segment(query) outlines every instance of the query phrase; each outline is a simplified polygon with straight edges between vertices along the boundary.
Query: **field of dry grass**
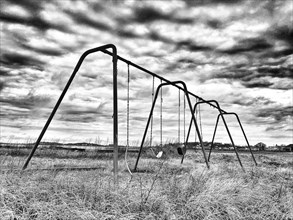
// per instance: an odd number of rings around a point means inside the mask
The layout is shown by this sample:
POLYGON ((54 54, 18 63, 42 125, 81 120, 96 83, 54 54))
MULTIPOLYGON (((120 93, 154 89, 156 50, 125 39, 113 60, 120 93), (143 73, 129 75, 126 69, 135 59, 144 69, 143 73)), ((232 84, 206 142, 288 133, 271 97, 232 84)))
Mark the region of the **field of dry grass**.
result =
MULTIPOLYGON (((110 219, 228 219, 282 219, 286 220, 293 219, 293 153, 261 154, 255 155, 260 166, 254 167, 249 154, 241 154, 245 169, 245 173, 241 169, 233 153, 216 153, 212 155, 210 170, 206 168, 201 153, 188 152, 185 162, 180 166, 180 158, 175 156, 161 159, 143 158, 139 164, 139 168, 147 172, 141 173, 136 173, 131 177, 127 171, 122 156, 119 162, 119 185, 116 189, 113 183, 112 164, 111 157, 107 157, 83 155, 69 155, 64 152, 67 156, 62 157, 46 156, 41 154, 33 159, 30 167, 35 170, 19 171, 12 171, 16 166, 21 167, 24 159, 23 155, 0 155, 0 219, 110 219), (66 167, 86 167, 97 167, 93 170, 68 170, 59 168, 66 167), (44 170, 40 168, 51 168, 51 170, 44 170)), ((130 155, 129 160, 130 165, 134 164, 135 158, 130 155)))

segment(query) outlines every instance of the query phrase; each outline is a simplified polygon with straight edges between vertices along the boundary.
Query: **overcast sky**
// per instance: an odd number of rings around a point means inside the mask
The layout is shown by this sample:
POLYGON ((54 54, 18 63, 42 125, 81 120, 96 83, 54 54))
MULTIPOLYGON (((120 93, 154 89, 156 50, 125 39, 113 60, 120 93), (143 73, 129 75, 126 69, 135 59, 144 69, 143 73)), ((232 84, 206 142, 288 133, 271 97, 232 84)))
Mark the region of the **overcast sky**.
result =
MULTIPOLYGON (((218 100, 222 108, 228 112, 235 112, 239 115, 251 145, 262 142, 268 145, 293 143, 292 112, 293 92, 293 39, 292 31, 293 17, 293 0, 286 0, 214 0, 136 1, 132 0, 102 1, 95 0, 87 1, 54 0, 49 1, 17 0, 1 0, 1 66, 0 70, 1 142, 12 142, 35 141, 75 66, 80 56, 85 50, 111 43, 116 45, 119 55, 170 80, 184 80, 191 92, 207 100, 212 99, 218 100)), ((88 141, 95 142, 112 143, 112 80, 111 57, 101 52, 88 57, 82 66, 44 137, 45 141, 83 142, 88 141)), ((136 145, 141 139, 151 105, 152 77, 130 66, 130 142, 136 145)), ((163 138, 165 142, 177 140, 178 128, 178 90, 167 86, 163 91, 163 138)), ((118 66, 119 144, 126 144, 127 65, 120 61, 118 66)), ((211 141, 214 126, 218 112, 211 107, 201 106, 201 121, 204 141, 211 141)), ((227 121, 237 144, 245 143, 234 117, 228 116, 227 121)), ((153 133, 155 142, 160 140, 160 103, 157 103, 154 115, 153 133)), ((215 140, 219 142, 230 142, 221 123, 215 140)), ((183 94, 181 93, 180 117, 182 142, 184 133, 183 94)), ((186 105, 186 126, 189 126, 190 114, 186 105)), ((161 82, 155 79, 155 87, 161 82)), ((196 100, 192 99, 193 105, 196 100)))

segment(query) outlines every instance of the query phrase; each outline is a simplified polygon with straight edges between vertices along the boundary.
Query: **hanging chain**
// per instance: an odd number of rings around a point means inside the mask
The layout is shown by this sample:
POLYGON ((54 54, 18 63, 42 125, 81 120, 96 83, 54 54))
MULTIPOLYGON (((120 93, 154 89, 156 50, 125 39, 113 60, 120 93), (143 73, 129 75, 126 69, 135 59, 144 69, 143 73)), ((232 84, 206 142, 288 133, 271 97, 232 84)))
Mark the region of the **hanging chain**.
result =
MULTIPOLYGON (((153 113, 151 116, 151 124, 150 139, 150 147, 152 147, 152 142, 153 128, 153 113)), ((155 79, 153 75, 152 90, 152 101, 151 106, 153 104, 154 98, 154 81, 155 79)))
POLYGON ((181 111, 180 105, 181 101, 180 100, 180 90, 178 90, 178 97, 179 101, 178 106, 178 142, 180 145, 180 123, 181 125, 180 120, 180 109, 181 111))
POLYGON ((129 64, 128 62, 128 66, 127 81, 127 140, 125 152, 125 162, 127 169, 130 174, 131 176, 132 174, 132 173, 130 169, 128 164, 127 157, 129 145, 129 98, 130 82, 130 75, 129 64))
MULTIPOLYGON (((197 122, 198 116, 198 110, 196 107, 195 111, 195 115, 196 113, 195 118, 197 122)), ((197 140, 197 133, 195 129, 195 144, 197 140)), ((196 97, 196 104, 199 100, 198 97, 197 99, 196 97)))
MULTIPOLYGON (((199 121, 199 125, 200 133, 199 135, 201 135, 201 139, 203 140, 202 124, 201 119, 201 114, 200 105, 199 103, 198 108, 196 108, 196 121, 199 121)), ((200 101, 197 97, 196 99, 196 103, 200 101)), ((195 143, 196 141, 196 136, 198 135, 195 135, 195 143)))
POLYGON ((200 130, 201 135, 201 139, 203 140, 203 136, 202 127, 201 114, 200 103, 198 106, 199 110, 198 114, 199 116, 200 130))
MULTIPOLYGON (((161 98, 160 109, 160 144, 161 148, 163 146, 162 142, 163 142, 162 138, 163 134, 161 133, 163 133, 162 128, 163 124, 162 126, 163 123, 162 116, 163 99, 162 95, 163 87, 161 87, 161 91, 160 94, 161 98)), ((161 85, 162 83, 162 78, 161 80, 161 85)))
POLYGON ((184 96, 184 104, 183 109, 184 107, 184 113, 183 111, 184 115, 184 137, 183 141, 185 142, 186 132, 185 128, 186 130, 185 125, 186 127, 185 120, 186 122, 185 114, 186 104, 185 93, 184 96))
POLYGON ((127 147, 129 147, 129 93, 130 87, 129 89, 130 85, 129 87, 130 81, 130 76, 129 65, 128 63, 128 67, 127 82, 127 147))

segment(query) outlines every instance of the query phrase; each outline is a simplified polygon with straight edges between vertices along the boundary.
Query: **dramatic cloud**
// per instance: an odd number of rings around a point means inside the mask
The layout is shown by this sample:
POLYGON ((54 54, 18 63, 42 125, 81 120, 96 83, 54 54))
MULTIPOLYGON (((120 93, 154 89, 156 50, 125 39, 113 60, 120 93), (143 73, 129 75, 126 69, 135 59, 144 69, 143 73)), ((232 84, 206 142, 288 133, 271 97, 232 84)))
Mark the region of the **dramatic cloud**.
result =
POLYGON ((51 99, 52 98, 48 97, 44 96, 45 97, 40 96, 36 96, 31 93, 29 93, 29 94, 23 97, 15 98, 4 99, 0 99, 0 102, 7 104, 9 104, 15 107, 21 108, 22 109, 26 109, 31 110, 29 109, 34 109, 37 107, 43 107, 49 103, 50 103, 51 99))
POLYGON ((252 107, 265 106, 270 105, 276 103, 272 101, 271 100, 261 96, 253 98, 249 96, 246 96, 240 93, 232 93, 230 94, 229 94, 228 98, 230 98, 229 102, 233 104, 239 105, 242 106, 254 106, 252 107))
POLYGON ((257 117, 266 118, 270 118, 274 119, 275 122, 279 122, 284 120, 285 118, 290 117, 292 120, 293 114, 293 107, 291 106, 287 106, 283 107, 269 108, 264 108, 260 109, 256 115, 257 117))
POLYGON ((272 45, 268 43, 265 39, 259 38, 253 38, 249 39, 244 39, 239 41, 234 47, 224 50, 220 51, 226 53, 233 55, 234 54, 238 54, 240 53, 253 51, 254 52, 261 52, 272 47, 272 45))
POLYGON ((31 3, 27 4, 28 1, 23 2, 21 1, 15 1, 9 2, 5 1, 1 4, 5 7, 0 15, 0 19, 5 22, 12 24, 18 24, 27 26, 35 28, 43 32, 50 29, 57 29, 61 31, 68 31, 67 27, 62 25, 58 24, 58 22, 54 23, 46 20, 41 16, 40 12, 42 9, 42 2, 31 1, 31 3), (11 5, 12 2, 13 2, 17 3, 15 5, 11 5))
MULTIPOLYGON (((119 55, 172 81, 179 80, 185 81, 190 91, 203 98, 218 100, 222 108, 229 112, 235 112, 239 114, 251 143, 266 142, 273 144, 292 143, 292 105, 293 65, 292 24, 293 4, 292 0, 267 0, 261 1, 239 0, 182 0, 132 1, 68 0, 64 1, 4 0, 1 3, 1 46, 0 63, 1 141, 25 141, 29 139, 35 140, 67 82, 81 54, 88 49, 111 43, 117 46, 119 55)), ((46 135, 46 140, 58 139, 69 142, 100 139, 108 144, 112 138, 113 93, 112 62, 111 57, 102 53, 96 53, 86 58, 62 102, 46 135)), ((119 142, 123 144, 126 140, 126 122, 128 105, 131 126, 130 137, 131 141, 136 142, 142 137, 152 103, 152 92, 162 82, 131 66, 129 70, 129 85, 127 64, 118 61, 119 142)), ((177 139, 178 129, 178 90, 168 86, 163 88, 162 110, 164 140, 177 139)), ((212 133, 217 111, 203 104, 202 109, 202 125, 205 133, 212 133)), ((160 112, 161 98, 158 98, 154 112, 154 124, 153 131, 155 143, 159 142, 160 130, 160 112)), ((181 130, 183 130, 183 92, 181 96, 181 130)), ((190 120, 190 111, 185 107, 186 120, 190 120)), ((233 118, 231 125, 234 129, 238 126, 233 118)), ((237 136, 236 141, 241 142, 241 138, 237 136)), ((207 142, 209 136, 203 136, 207 142)), ((191 98, 194 105, 196 98, 191 98)))
POLYGON ((20 54, 14 53, 2 53, 1 55, 0 62, 5 65, 10 66, 14 66, 15 68, 29 66, 38 69, 42 70, 43 68, 44 62, 33 57, 29 55, 20 54))
POLYGON ((136 22, 142 23, 146 23, 153 22, 159 20, 164 20, 168 22, 172 22, 186 24, 193 23, 193 19, 187 18, 185 18, 175 17, 173 12, 165 13, 161 12, 155 8, 154 7, 150 7, 146 6, 148 7, 139 7, 135 8, 134 13, 134 19, 132 19, 136 22))
POLYGON ((83 13, 76 13, 68 12, 68 13, 72 18, 74 20, 79 24, 83 24, 82 25, 94 28, 96 28, 103 31, 110 31, 111 29, 108 25, 104 23, 99 21, 99 20, 89 17, 87 14, 83 13))

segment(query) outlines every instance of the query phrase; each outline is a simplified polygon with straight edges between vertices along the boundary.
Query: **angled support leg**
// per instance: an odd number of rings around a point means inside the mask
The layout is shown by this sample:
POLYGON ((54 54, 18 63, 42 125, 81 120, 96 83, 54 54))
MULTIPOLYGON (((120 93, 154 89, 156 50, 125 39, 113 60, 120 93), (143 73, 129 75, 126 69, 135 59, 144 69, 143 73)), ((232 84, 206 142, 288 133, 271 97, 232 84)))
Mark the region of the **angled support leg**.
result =
MULTIPOLYGON (((201 104, 210 104, 214 102, 214 103, 218 103, 217 101, 213 100, 203 100, 198 102, 194 105, 193 114, 195 114, 197 106, 201 104)), ((186 143, 188 143, 189 138, 191 130, 193 120, 191 119, 193 118, 191 118, 188 131, 186 138, 186 143)), ((221 112, 225 113, 225 111, 219 108, 218 109, 219 105, 216 106, 220 114, 221 112)), ((208 159, 208 163, 209 161, 211 151, 211 149, 210 148, 208 159)), ((216 129, 218 123, 219 117, 218 115, 218 117, 215 128, 216 129)), ((181 162, 182 163, 183 163, 184 157, 183 155, 181 162)), ((213 139, 214 139, 215 133, 214 131, 213 139)), ((214 105, 209 105, 212 106, 214 105)), ((213 145, 213 142, 212 143, 213 145)))
POLYGON ((216 122, 214 131, 211 145, 209 152, 208 159, 208 161, 210 161, 210 157, 213 147, 215 137, 218 124, 220 115, 220 113, 217 117, 217 121, 216 122))
POLYGON ((118 115, 117 92, 117 61, 118 59, 116 46, 112 44, 108 44, 103 46, 91 49, 84 52, 80 58, 73 71, 68 81, 59 98, 52 111, 37 140, 26 161, 22 168, 23 170, 26 169, 37 148, 41 141, 54 116, 62 101, 73 80, 81 65, 86 57, 90 54, 97 52, 105 52, 109 53, 106 49, 112 49, 113 53, 111 53, 113 64, 113 142, 114 148, 113 152, 114 156, 114 182, 117 183, 118 163, 118 115))
MULTIPOLYGON (((238 153, 237 149, 235 145, 231 134, 225 119, 224 116, 224 115, 226 112, 224 113, 220 112, 219 114, 222 119, 227 132, 231 142, 236 155, 239 163, 242 169, 244 170, 243 166, 238 153)), ((219 106, 218 102, 214 100, 214 102, 219 108, 219 106)))

